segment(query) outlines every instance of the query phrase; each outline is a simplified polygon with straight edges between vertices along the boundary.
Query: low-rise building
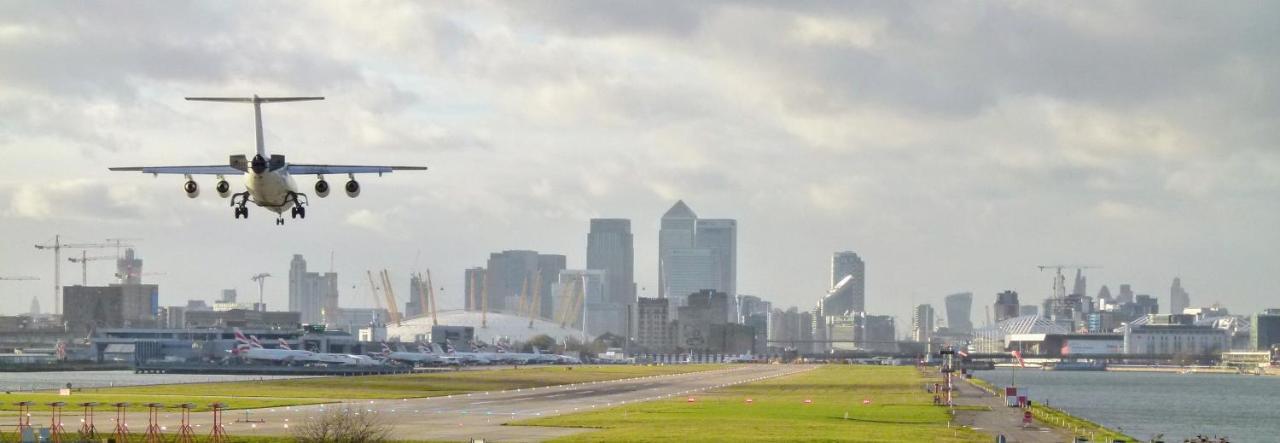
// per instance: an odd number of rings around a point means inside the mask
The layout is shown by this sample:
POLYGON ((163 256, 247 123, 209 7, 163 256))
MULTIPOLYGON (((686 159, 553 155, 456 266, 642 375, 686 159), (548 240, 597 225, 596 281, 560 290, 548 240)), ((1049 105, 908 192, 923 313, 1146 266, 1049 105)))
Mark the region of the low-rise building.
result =
POLYGON ((301 328, 301 313, 285 311, 265 311, 237 309, 222 311, 191 311, 185 312, 184 321, 181 328, 226 328, 230 327, 246 329, 288 329, 295 330, 301 328))
POLYGON ((636 312, 636 343, 648 352, 661 353, 672 352, 675 346, 674 333, 674 328, 670 318, 670 307, 669 300, 665 298, 638 298, 636 312))
POLYGON ((1215 355, 1230 349, 1230 336, 1227 331, 1218 328, 1175 323, 1149 323, 1139 325, 1130 325, 1123 328, 1125 354, 1136 355, 1185 355, 1194 356, 1215 355))
POLYGON ((123 285, 114 284, 107 286, 71 286, 63 287, 63 319, 70 334, 86 334, 98 328, 142 327, 153 327, 157 325, 158 307, 158 286, 149 284, 136 284, 123 285))

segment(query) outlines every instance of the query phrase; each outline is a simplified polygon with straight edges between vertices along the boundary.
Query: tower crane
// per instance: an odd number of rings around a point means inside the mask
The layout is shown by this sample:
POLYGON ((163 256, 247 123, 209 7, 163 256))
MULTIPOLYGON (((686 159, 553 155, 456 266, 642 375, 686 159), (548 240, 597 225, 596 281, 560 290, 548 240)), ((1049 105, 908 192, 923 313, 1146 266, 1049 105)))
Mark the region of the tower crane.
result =
POLYGON ((131 247, 134 245, 118 241, 111 243, 63 243, 60 238, 60 235, 55 235, 55 240, 51 243, 39 244, 33 246, 39 250, 52 250, 54 254, 54 315, 61 315, 61 283, 60 276, 61 254, 62 249, 90 249, 114 247, 118 248, 123 247, 131 247))
POLYGON ((260 273, 251 277, 250 280, 258 283, 259 289, 259 309, 266 310, 264 299, 264 286, 266 278, 272 277, 272 275, 268 273, 260 273))
POLYGON ((113 244, 115 248, 116 257, 118 258, 121 257, 121 249, 127 247, 132 247, 132 245, 125 243, 130 242, 136 242, 144 240, 140 238, 108 238, 104 240, 113 244))
POLYGON ((36 277, 26 276, 0 276, 0 281, 21 281, 36 280, 40 279, 36 277))
POLYGON ((378 292, 378 286, 375 282, 372 272, 367 270, 366 271, 371 291, 371 295, 375 303, 375 307, 380 310, 382 309, 382 303, 379 297, 378 292))
POLYGON ((106 260, 116 259, 116 256, 87 256, 86 250, 82 250, 82 254, 81 257, 69 257, 67 261, 74 263, 80 263, 82 267, 82 285, 87 287, 87 263, 91 261, 106 260))

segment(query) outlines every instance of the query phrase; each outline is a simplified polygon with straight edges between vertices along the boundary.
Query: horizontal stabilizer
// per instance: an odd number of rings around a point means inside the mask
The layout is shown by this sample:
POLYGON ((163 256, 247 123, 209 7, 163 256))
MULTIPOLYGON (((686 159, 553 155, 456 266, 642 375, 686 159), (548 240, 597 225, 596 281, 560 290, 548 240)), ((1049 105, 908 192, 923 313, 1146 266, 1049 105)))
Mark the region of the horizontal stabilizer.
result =
POLYGON ((324 97, 262 97, 255 96, 251 97, 186 97, 185 99, 189 101, 231 102, 242 103, 267 103, 324 100, 324 97))

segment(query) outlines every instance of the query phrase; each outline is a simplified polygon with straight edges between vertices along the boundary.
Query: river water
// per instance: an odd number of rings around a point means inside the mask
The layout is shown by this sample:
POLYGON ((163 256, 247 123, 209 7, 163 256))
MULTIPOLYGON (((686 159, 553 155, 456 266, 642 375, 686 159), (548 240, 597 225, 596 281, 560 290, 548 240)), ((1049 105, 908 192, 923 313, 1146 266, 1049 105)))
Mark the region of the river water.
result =
POLYGON ((63 372, 0 372, 0 391, 22 391, 64 388, 67 383, 72 383, 73 387, 99 387, 212 382, 270 379, 297 378, 290 376, 226 375, 155 374, 136 374, 131 371, 67 371, 63 372))
POLYGON ((1028 388, 1029 398, 1066 411, 1145 441, 1158 434, 1163 434, 1169 442, 1180 442, 1195 435, 1226 436, 1233 442, 1280 442, 1280 377, 1218 374, 1195 374, 1077 371, 1048 371, 1020 369, 1013 375, 1010 369, 1003 368, 991 371, 976 371, 974 375, 998 386, 1009 386, 1011 376, 1015 376, 1017 385, 1028 388))

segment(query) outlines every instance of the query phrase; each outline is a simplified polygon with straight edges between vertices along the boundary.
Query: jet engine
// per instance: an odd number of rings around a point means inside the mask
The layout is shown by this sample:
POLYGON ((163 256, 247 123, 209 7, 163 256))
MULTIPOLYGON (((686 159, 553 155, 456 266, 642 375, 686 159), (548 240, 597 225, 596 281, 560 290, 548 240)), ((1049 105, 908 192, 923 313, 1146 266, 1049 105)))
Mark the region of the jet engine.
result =
POLYGON ((348 196, 353 198, 358 196, 360 193, 360 187, 357 181, 353 180, 349 180, 345 185, 345 191, 348 196))
POLYGON ((199 194, 199 188, 197 183, 193 180, 189 180, 184 184, 183 189, 189 198, 196 198, 199 194))
POLYGON ((225 198, 229 197, 230 193, 230 184, 225 180, 219 180, 215 185, 215 190, 221 198, 225 198))
POLYGON ((317 181, 314 187, 315 193, 318 196, 322 198, 327 197, 330 192, 330 187, 327 181, 322 179, 317 181))

